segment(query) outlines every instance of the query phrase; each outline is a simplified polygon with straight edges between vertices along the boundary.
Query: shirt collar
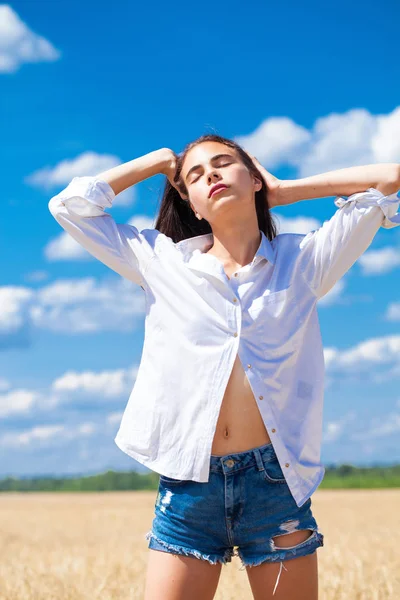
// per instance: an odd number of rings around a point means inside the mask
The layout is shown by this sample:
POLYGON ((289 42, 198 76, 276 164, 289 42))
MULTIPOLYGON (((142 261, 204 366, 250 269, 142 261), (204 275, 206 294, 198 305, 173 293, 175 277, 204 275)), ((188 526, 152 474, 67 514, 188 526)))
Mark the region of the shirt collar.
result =
MULTIPOLYGON (((197 236, 196 236, 182 240, 175 245, 180 250, 191 253, 195 250, 200 250, 202 253, 212 246, 213 240, 213 233, 209 233, 197 236)), ((259 230, 261 234, 261 241, 253 260, 254 262, 258 256, 266 258, 271 264, 275 264, 275 249, 262 230, 259 230)))

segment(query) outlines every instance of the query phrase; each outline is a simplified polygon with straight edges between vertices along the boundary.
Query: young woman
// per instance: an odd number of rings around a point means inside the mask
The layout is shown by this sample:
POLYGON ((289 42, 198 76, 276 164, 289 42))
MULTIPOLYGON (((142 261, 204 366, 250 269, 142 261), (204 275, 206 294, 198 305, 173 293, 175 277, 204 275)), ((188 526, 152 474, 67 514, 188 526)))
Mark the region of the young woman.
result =
POLYGON ((75 177, 67 188, 51 199, 48 207, 58 223, 95 257, 124 277, 142 286, 146 299, 145 341, 138 375, 114 441, 125 453, 160 474, 153 524, 148 534, 150 553, 147 572, 145 599, 213 599, 222 567, 237 553, 246 569, 255 599, 315 600, 318 595, 317 548, 323 545, 323 536, 311 511, 311 496, 325 476, 320 459, 323 400, 324 359, 316 305, 370 245, 380 227, 390 228, 400 225, 399 205, 400 165, 391 163, 355 167, 291 181, 277 180, 235 142, 217 135, 205 135, 189 144, 179 156, 165 147, 94 176, 75 177), (104 209, 111 207, 116 194, 159 172, 168 177, 155 227, 140 231, 133 225, 117 223, 104 209), (318 229, 307 234, 277 233, 269 208, 307 199, 335 195, 336 213, 318 229))

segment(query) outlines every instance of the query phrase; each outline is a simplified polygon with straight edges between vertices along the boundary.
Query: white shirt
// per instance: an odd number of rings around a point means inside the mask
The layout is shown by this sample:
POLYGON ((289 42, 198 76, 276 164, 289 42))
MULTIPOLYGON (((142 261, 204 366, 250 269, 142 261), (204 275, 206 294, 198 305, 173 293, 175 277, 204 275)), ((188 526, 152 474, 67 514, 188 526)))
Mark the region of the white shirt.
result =
POLYGON ((235 358, 238 354, 292 495, 299 507, 310 497, 324 477, 325 469, 320 460, 324 388, 324 357, 316 302, 329 291, 369 246, 380 227, 391 228, 400 225, 400 192, 386 196, 374 188, 334 200, 338 210, 320 228, 307 234, 281 233, 270 242, 261 231, 261 243, 251 263, 239 268, 229 280, 218 258, 204 252, 212 245, 212 233, 177 242, 153 228, 139 230, 133 225, 117 223, 104 209, 111 207, 115 195, 110 185, 96 176, 74 177, 67 187, 49 201, 49 210, 60 225, 91 254, 116 272, 143 287, 146 299, 145 338, 138 374, 114 441, 121 450, 152 470, 169 477, 208 482, 211 448, 222 401, 235 358))

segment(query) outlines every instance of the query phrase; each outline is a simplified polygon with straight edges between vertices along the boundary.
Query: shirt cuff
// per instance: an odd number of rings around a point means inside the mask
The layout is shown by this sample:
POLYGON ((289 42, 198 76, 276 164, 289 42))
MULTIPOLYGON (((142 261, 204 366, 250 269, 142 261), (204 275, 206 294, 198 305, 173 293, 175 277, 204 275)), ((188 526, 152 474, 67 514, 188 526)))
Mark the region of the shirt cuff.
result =
POLYGON ((336 206, 340 208, 346 204, 346 203, 355 201, 360 206, 368 207, 369 206, 380 206, 385 216, 383 221, 381 227, 389 229, 400 225, 400 213, 398 212, 400 201, 400 190, 389 195, 385 195, 380 191, 371 187, 365 192, 360 192, 353 194, 348 197, 344 196, 339 196, 335 198, 334 202, 336 206))
POLYGON ((68 185, 58 196, 68 210, 80 216, 100 216, 104 215, 104 209, 112 206, 115 194, 111 186, 105 181, 94 176, 83 176, 79 177, 74 177, 68 185))

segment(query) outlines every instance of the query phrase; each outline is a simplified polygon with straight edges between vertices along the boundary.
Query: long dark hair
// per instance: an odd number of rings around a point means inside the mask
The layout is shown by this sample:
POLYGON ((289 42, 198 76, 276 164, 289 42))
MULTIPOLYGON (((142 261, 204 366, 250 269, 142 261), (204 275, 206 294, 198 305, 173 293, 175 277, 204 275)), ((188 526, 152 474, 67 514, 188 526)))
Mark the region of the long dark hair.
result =
MULTIPOLYGON (((166 182, 157 219, 155 225, 155 229, 168 236, 176 243, 182 240, 203 234, 212 233, 211 225, 203 216, 202 220, 197 219, 187 200, 182 199, 177 190, 166 177, 166 182)), ((197 145, 208 141, 219 142, 235 150, 248 170, 262 181, 262 188, 255 193, 255 203, 259 229, 263 231, 267 238, 271 241, 277 234, 277 228, 269 209, 268 200, 268 188, 261 174, 248 154, 234 141, 216 134, 205 134, 186 145, 182 153, 177 156, 177 163, 174 181, 179 183, 180 189, 188 196, 187 189, 180 176, 184 160, 189 150, 197 145)))

